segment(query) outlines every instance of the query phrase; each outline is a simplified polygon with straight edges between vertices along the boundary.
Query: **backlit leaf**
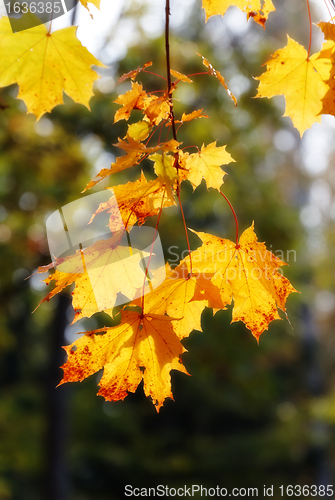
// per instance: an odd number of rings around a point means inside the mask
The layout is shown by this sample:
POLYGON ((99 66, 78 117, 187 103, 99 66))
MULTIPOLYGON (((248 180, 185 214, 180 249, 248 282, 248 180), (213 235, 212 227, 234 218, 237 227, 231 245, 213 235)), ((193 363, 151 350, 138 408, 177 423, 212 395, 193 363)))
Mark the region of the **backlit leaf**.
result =
POLYGON ((229 96, 233 101, 236 107, 237 103, 237 102, 236 98, 230 90, 225 82, 224 78, 219 71, 216 70, 208 60, 200 54, 198 52, 197 56, 198 55, 202 58, 203 62, 203 64, 209 69, 208 73, 215 76, 220 82, 227 92, 229 96))
POLYGON ((92 65, 103 66, 81 43, 76 36, 77 28, 73 26, 59 30, 49 34, 43 24, 30 29, 13 33, 7 17, 1 17, 0 22, 0 43, 2 55, 0 62, 0 86, 4 87, 16 83, 20 86, 18 97, 26 103, 28 113, 34 113, 38 119, 45 113, 50 111, 57 105, 63 103, 63 91, 76 102, 83 104, 89 108, 89 101, 93 94, 92 89, 94 81, 101 77, 91 69, 92 65))
POLYGON ((178 175, 177 174, 177 170, 174 166, 175 160, 171 155, 166 155, 164 152, 162 156, 161 154, 155 153, 148 158, 154 162, 154 169, 156 174, 160 179, 162 183, 172 186, 177 182, 178 175))
POLYGON ((109 227, 112 232, 121 230, 120 224, 121 220, 126 229, 135 224, 142 225, 149 216, 157 215, 161 208, 170 206, 175 204, 175 201, 167 196, 165 187, 158 179, 148 182, 142 172, 140 180, 113 187, 114 196, 108 201, 100 204, 97 210, 90 221, 97 215, 105 211, 110 214, 109 227))
POLYGON ((115 123, 122 119, 128 120, 133 109, 143 109, 143 99, 147 95, 142 86, 143 85, 136 82, 132 82, 132 89, 128 91, 124 94, 118 96, 118 97, 114 102, 123 106, 115 112, 114 122, 115 123))
MULTIPOLYGON (((173 318, 181 318, 172 322, 176 333, 180 339, 187 337, 194 330, 201 330, 201 316, 205 307, 209 307, 215 310, 224 309, 226 304, 222 300, 219 288, 214 285, 211 281, 213 274, 204 272, 191 274, 187 265, 189 257, 187 257, 173 271, 167 263, 166 268, 166 278, 162 284, 145 297, 145 310, 148 312, 154 312, 158 314, 167 314, 173 318)), ((135 303, 140 304, 139 298, 135 303)))
POLYGON ((138 73, 142 71, 146 68, 151 66, 152 64, 152 62, 150 61, 146 63, 141 67, 139 67, 135 70, 133 70, 121 76, 118 81, 117 84, 118 85, 124 81, 128 78, 130 78, 133 80, 137 77, 138 73))
POLYGON ((322 56, 322 52, 316 53, 308 59, 306 49, 288 36, 288 42, 287 46, 275 52, 271 59, 266 64, 268 69, 258 79, 260 82, 256 97, 272 97, 276 95, 285 95, 286 105, 284 116, 288 116, 292 119, 293 125, 299 130, 301 137, 305 130, 317 122, 321 123, 322 100, 325 96, 329 88, 328 83, 332 66, 331 59, 322 56))
POLYGON ((181 81, 189 83, 192 83, 192 80, 185 75, 179 72, 172 69, 170 69, 170 73, 176 78, 181 81))
POLYGON ((116 173, 136 165, 138 164, 143 157, 143 153, 139 152, 135 150, 136 151, 131 151, 125 155, 121 157, 116 158, 116 161, 112 164, 110 168, 105 168, 99 171, 99 172, 95 178, 89 182, 83 192, 93 187, 102 180, 111 174, 116 173))
POLYGON ((93 4, 98 10, 100 7, 100 1, 102 0, 80 0, 81 4, 88 10, 89 10, 88 4, 93 4))
POLYGON ((151 147, 147 147, 143 144, 128 137, 126 141, 120 140, 120 142, 114 145, 128 152, 126 155, 116 158, 116 162, 111 165, 111 168, 105 168, 101 170, 95 178, 88 183, 84 191, 91 188, 106 177, 110 175, 132 167, 139 164, 143 158, 144 158, 149 154, 161 150, 165 152, 177 152, 180 143, 172 139, 166 142, 160 143, 159 145, 151 147))
POLYGON ((194 190, 201 182, 203 178, 207 184, 207 188, 212 187, 219 190, 223 182, 223 177, 226 173, 219 166, 230 163, 235 161, 227 151, 226 152, 225 146, 221 147, 216 147, 216 141, 206 146, 202 146, 201 151, 189 155, 185 162, 185 166, 188 171, 187 178, 191 183, 194 190))
POLYGON ((159 97, 153 95, 149 95, 144 101, 143 110, 146 116, 149 120, 152 125, 159 125, 160 122, 169 118, 170 114, 170 105, 168 101, 167 96, 159 97))
POLYGON ((220 289, 223 302, 230 303, 234 298, 233 316, 232 321, 242 320, 250 330, 257 340, 273 319, 280 319, 277 307, 285 312, 285 302, 289 294, 296 291, 289 282, 278 270, 284 263, 278 258, 266 249, 265 244, 258 241, 252 224, 241 236, 238 247, 233 242, 205 233, 196 233, 204 244, 194 252, 194 272, 214 272, 212 283, 220 289))
POLYGON ((122 312, 122 321, 117 327, 103 328, 94 332, 88 332, 78 340, 69 346, 65 347, 68 357, 67 362, 62 367, 65 375, 60 383, 80 381, 104 368, 103 375, 99 383, 100 387, 98 394, 103 396, 108 401, 123 400, 130 392, 134 392, 143 378, 145 395, 151 398, 158 412, 166 398, 172 398, 170 373, 172 369, 187 373, 180 360, 181 355, 185 350, 173 329, 172 321, 168 316, 144 314, 128 310, 122 312))
POLYGON ((219 14, 223 16, 227 10, 231 6, 235 6, 241 9, 243 12, 247 13, 248 19, 251 17, 259 24, 264 27, 264 25, 270 12, 274 11, 275 8, 271 0, 203 0, 202 5, 206 13, 206 22, 210 16, 219 14))
POLYGON ((181 122, 187 122, 197 118, 201 118, 203 117, 208 118, 208 116, 202 113, 203 111, 203 109, 198 109, 200 110, 195 110, 192 112, 188 114, 183 113, 182 115, 181 122))
POLYGON ((127 135, 131 138, 138 142, 141 141, 145 140, 148 136, 150 132, 151 128, 150 124, 146 121, 142 120, 142 121, 129 125, 127 135))
MULTIPOLYGON (((144 285, 144 271, 140 264, 144 256, 149 255, 135 250, 136 249, 119 245, 121 234, 116 234, 113 238, 98 241, 84 250, 78 250, 75 254, 57 261, 57 270, 44 281, 48 284, 54 281, 54 288, 42 299, 40 303, 48 301, 55 295, 74 282, 75 287, 72 293, 72 304, 75 311, 74 322, 84 317, 89 317, 98 312, 114 307, 117 295, 120 292, 131 300, 135 297, 138 288, 144 285)), ((39 268, 38 273, 42 273, 46 271, 45 267, 39 268)))
POLYGON ((322 107, 321 114, 330 114, 335 116, 335 99, 334 95, 335 91, 335 42, 335 28, 334 24, 330 23, 319 23, 318 25, 322 30, 328 42, 324 43, 321 51, 319 57, 321 59, 328 59, 332 62, 330 75, 329 79, 327 83, 329 87, 325 95, 322 99, 322 107))

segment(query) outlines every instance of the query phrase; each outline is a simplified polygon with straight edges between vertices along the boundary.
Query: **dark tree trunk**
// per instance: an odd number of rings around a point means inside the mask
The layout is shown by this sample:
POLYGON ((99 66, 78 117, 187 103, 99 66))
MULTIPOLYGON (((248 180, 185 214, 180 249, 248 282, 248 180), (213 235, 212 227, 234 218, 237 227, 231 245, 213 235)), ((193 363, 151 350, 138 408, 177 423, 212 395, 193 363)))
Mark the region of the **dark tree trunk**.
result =
POLYGON ((46 387, 47 423, 45 444, 46 446, 45 483, 44 496, 45 500, 69 500, 69 475, 66 456, 68 429, 68 406, 69 386, 63 386, 56 388, 62 377, 62 371, 60 367, 65 361, 64 351, 61 346, 65 345, 64 331, 68 323, 66 315, 67 309, 70 303, 70 297, 63 295, 59 295, 59 301, 55 311, 55 315, 50 334, 51 336, 50 342, 49 361, 46 373, 46 387))

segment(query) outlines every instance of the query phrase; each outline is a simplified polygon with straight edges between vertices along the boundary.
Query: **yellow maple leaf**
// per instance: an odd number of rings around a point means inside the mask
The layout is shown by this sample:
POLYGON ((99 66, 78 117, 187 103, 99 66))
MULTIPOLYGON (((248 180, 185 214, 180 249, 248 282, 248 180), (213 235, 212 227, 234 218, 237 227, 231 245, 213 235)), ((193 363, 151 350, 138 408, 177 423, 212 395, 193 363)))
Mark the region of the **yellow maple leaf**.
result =
POLYGON ((110 213, 109 227, 112 232, 119 231, 124 227, 127 229, 134 224, 142 225, 149 216, 157 215, 162 207, 167 207, 176 204, 175 201, 167 196, 165 187, 158 178, 148 183, 142 171, 140 179, 123 185, 114 186, 112 189, 115 196, 111 197, 107 202, 101 203, 91 219, 90 223, 95 216, 103 212, 110 213), (123 227, 119 227, 122 220, 123 227))
POLYGON ((101 0, 80 0, 81 4, 88 10, 89 10, 88 3, 92 4, 98 9, 100 8, 100 4, 101 0))
POLYGON ((127 136, 136 141, 144 141, 148 136, 151 130, 151 126, 150 125, 147 121, 143 120, 142 121, 135 123, 132 124, 128 126, 127 136))
POLYGON ((87 333, 78 340, 65 348, 68 355, 67 362, 62 366, 64 374, 61 384, 67 382, 81 381, 103 368, 103 375, 99 383, 100 387, 98 394, 103 396, 108 401, 123 400, 130 392, 134 392, 143 378, 145 395, 151 398, 158 412, 166 398, 172 398, 170 373, 172 369, 187 373, 180 360, 181 355, 185 350, 173 329, 171 318, 161 315, 142 314, 135 311, 126 310, 122 313, 122 320, 120 324, 114 327, 104 328, 87 333))
POLYGON ((160 183, 165 186, 166 194, 168 200, 174 200, 174 190, 176 189, 178 182, 178 171, 176 167, 176 158, 170 155, 167 155, 164 151, 163 155, 156 153, 148 157, 154 162, 154 169, 160 183))
POLYGON ((240 8, 243 12, 247 13, 248 19, 251 17, 259 24, 264 27, 266 21, 268 17, 269 13, 275 10, 275 8, 271 0, 203 0, 202 6, 206 13, 206 22, 210 16, 219 14, 223 16, 231 5, 240 8))
POLYGON ((63 103, 63 91, 76 102, 83 104, 89 108, 89 101, 93 94, 92 90, 93 82, 101 77, 91 69, 92 65, 103 66, 81 43, 76 36, 76 27, 69 27, 49 34, 43 24, 30 29, 13 33, 8 18, 3 16, 0 20, 0 41, 2 54, 0 62, 0 86, 4 87, 15 83, 19 84, 19 91, 18 98, 25 102, 28 112, 35 114, 38 120, 45 113, 50 111, 57 105, 63 103))
POLYGON ((223 182, 223 177, 226 173, 220 168, 221 165, 230 163, 235 161, 227 151, 226 152, 225 146, 221 147, 216 147, 216 141, 206 146, 203 145, 200 151, 192 154, 188 156, 185 163, 185 167, 188 171, 186 179, 190 181, 193 187, 193 191, 200 184, 203 178, 207 184, 207 188, 212 187, 219 190, 223 182))
POLYGON ((148 157, 150 160, 154 162, 154 168, 156 175, 160 178, 162 183, 172 187, 177 181, 178 176, 177 174, 177 170, 174 166, 175 162, 175 158, 173 156, 165 154, 161 155, 156 153, 148 157))
POLYGON ((229 304, 234 299, 232 322, 242 320, 258 340, 263 331, 267 329, 270 322, 275 319, 280 319, 277 309, 278 307, 285 312, 285 302, 289 294, 296 291, 287 279, 278 270, 280 266, 286 264, 266 249, 265 244, 258 241, 252 224, 241 236, 237 247, 234 242, 204 233, 196 233, 203 242, 202 246, 192 253, 193 257, 194 272, 213 272, 212 283, 220 289, 223 303, 229 304))
POLYGON ((310 127, 316 122, 321 122, 322 100, 325 96, 329 88, 328 83, 332 66, 332 61, 327 57, 322 57, 322 52, 319 52, 308 58, 307 53, 304 47, 294 40, 289 37, 287 46, 279 50, 273 55, 271 60, 266 63, 267 71, 257 78, 260 82, 256 97, 272 97, 276 95, 284 95, 286 101, 285 116, 289 116, 292 120, 293 124, 298 130, 302 136, 305 130, 310 127))
MULTIPOLYGON (((97 312, 108 310, 114 307, 117 295, 120 292, 131 300, 135 297, 138 289, 143 286, 145 276, 141 261, 148 253, 124 246, 119 245, 122 234, 118 233, 106 240, 101 240, 82 250, 78 250, 75 254, 55 261, 58 269, 44 281, 48 284, 55 281, 54 288, 41 300, 40 304, 51 299, 55 295, 74 282, 75 287, 72 293, 72 304, 75 311, 74 322, 84 317, 90 317, 97 312)), ((38 273, 46 272, 46 265, 38 269, 38 273)), ((50 265, 50 269, 56 265, 50 265)), ((150 286, 146 281, 146 287, 150 286)))

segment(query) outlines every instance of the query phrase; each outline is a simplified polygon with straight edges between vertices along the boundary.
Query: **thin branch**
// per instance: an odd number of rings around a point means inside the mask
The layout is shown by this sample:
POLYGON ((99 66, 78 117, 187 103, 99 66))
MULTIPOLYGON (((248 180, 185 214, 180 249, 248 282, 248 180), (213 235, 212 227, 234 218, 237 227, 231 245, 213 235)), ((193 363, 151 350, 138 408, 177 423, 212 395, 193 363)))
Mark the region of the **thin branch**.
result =
MULTIPOLYGON (((166 4, 165 11, 166 15, 165 22, 165 38, 166 60, 166 64, 168 87, 168 92, 170 107, 170 114, 173 137, 177 142, 177 135, 174 114, 173 103, 171 93, 172 83, 171 85, 170 61, 169 30, 170 0, 166 0, 166 4)), ((191 252, 188 235, 187 227, 184 214, 180 196, 180 191, 179 176, 178 176, 176 193, 177 193, 183 221, 188 249, 190 262, 190 271, 189 276, 193 275, 192 274, 192 261, 191 252)), ((177 151, 174 155, 174 165, 177 171, 177 175, 179 172, 179 156, 177 151)))
POLYGON ((71 25, 73 26, 75 25, 76 15, 77 8, 77 4, 76 0, 74 0, 74 4, 73 9, 71 20, 71 25))
POLYGON ((169 24, 170 8, 170 4, 169 0, 166 0, 166 5, 165 10, 166 14, 165 21, 165 38, 166 60, 167 77, 168 87, 168 92, 170 107, 170 112, 173 138, 177 141, 177 136, 176 131, 174 115, 173 102, 170 94, 172 86, 171 84, 170 61, 170 57, 169 34, 169 24))

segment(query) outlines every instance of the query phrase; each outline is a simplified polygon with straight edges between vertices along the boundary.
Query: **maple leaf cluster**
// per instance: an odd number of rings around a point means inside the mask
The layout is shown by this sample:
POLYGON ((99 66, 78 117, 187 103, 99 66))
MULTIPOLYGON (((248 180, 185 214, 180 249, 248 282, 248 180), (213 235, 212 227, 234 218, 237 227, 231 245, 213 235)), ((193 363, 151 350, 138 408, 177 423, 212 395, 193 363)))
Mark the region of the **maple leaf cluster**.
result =
MULTIPOLYGON (((224 147, 213 141, 192 154, 181 148, 176 129, 191 120, 208 118, 201 108, 178 118, 174 116, 172 96, 178 84, 192 84, 190 77, 172 69, 169 74, 175 79, 162 94, 148 93, 136 79, 153 63, 149 62, 122 76, 118 83, 131 79, 131 88, 114 101, 120 106, 113 121, 128 121, 134 109, 142 113, 141 120, 128 125, 126 135, 114 145, 124 152, 112 165, 104 168, 85 186, 87 191, 110 175, 140 165, 146 158, 151 162, 154 179, 148 180, 140 170, 137 180, 113 187, 113 196, 98 207, 90 220, 108 213, 108 226, 113 236, 38 269, 38 274, 57 268, 45 281, 54 287, 41 302, 47 301, 73 283, 72 302, 75 313, 74 322, 101 311, 118 321, 117 325, 88 332, 65 349, 68 357, 63 367, 64 375, 62 383, 82 380, 103 368, 99 394, 112 401, 124 399, 129 392, 135 392, 142 379, 145 395, 150 396, 158 412, 167 397, 172 398, 170 373, 172 369, 187 373, 181 359, 185 349, 181 341, 195 329, 201 331, 201 316, 205 307, 212 308, 215 313, 233 303, 232 321, 243 321, 257 341, 272 320, 279 319, 278 308, 285 312, 285 302, 293 287, 279 270, 284 263, 267 250, 264 244, 258 241, 253 225, 244 231, 234 242, 205 233, 197 233, 200 247, 190 253, 174 270, 168 265, 154 270, 150 268, 152 250, 145 255, 146 267, 140 278, 135 269, 143 259, 143 253, 130 251, 128 246, 120 246, 120 234, 129 233, 135 225, 142 226, 149 217, 157 216, 156 232, 162 209, 179 204, 184 222, 187 242, 188 236, 180 199, 180 186, 188 181, 194 190, 204 181, 208 189, 214 189, 219 195, 225 173, 220 167, 235 161, 224 147), (115 309, 120 292, 126 296, 126 305, 115 309), (162 128, 172 131, 172 138, 161 141, 162 128), (157 287, 153 287, 154 278, 161 275, 166 277, 157 287), (90 264, 96 269, 93 280, 87 269, 90 264)), ((103 66, 77 39, 75 26, 50 33, 43 25, 13 35, 8 18, 0 19, 0 44, 5 54, 0 63, 0 86, 19 84, 19 97, 26 103, 27 111, 36 115, 37 119, 63 101, 63 90, 76 102, 89 106, 93 83, 99 76, 90 66, 103 66)), ((331 99, 327 93, 333 84, 332 58, 335 51, 335 33, 327 23, 322 28, 329 41, 325 43, 321 52, 311 57, 291 38, 287 47, 275 53, 260 81, 257 97, 270 97, 277 94, 285 94, 287 102, 286 112, 301 133, 331 107, 331 99)), ((263 27, 270 12, 275 11, 271 0, 202 0, 207 17, 225 13, 230 5, 239 7, 263 27)), ((205 57, 201 57, 207 73, 216 77, 236 106, 237 102, 222 76, 205 57)), ((87 1, 80 0, 86 8, 87 1)))
MULTIPOLYGON (((150 271, 153 275, 165 274, 165 280, 155 289, 150 289, 150 279, 144 295, 145 279, 138 283, 135 270, 122 257, 127 248, 121 247, 112 239, 99 241, 85 250, 86 267, 93 262, 98 269, 108 265, 92 287, 92 276, 81 269, 81 250, 75 255, 56 261, 57 269, 45 282, 54 281, 54 288, 42 301, 48 300, 70 284, 75 283, 73 293, 73 306, 76 312, 74 322, 102 310, 111 316, 119 319, 119 325, 89 332, 66 348, 68 359, 63 366, 64 376, 61 383, 82 380, 104 367, 104 373, 99 383, 99 394, 112 401, 123 399, 130 392, 134 392, 143 379, 145 395, 150 396, 158 411, 167 397, 172 398, 170 372, 174 369, 187 373, 180 358, 185 349, 180 342, 194 330, 201 330, 201 316, 205 307, 213 308, 215 313, 233 302, 233 321, 243 320, 257 340, 272 320, 279 319, 277 307, 285 311, 285 300, 294 289, 287 279, 277 271, 283 263, 258 242, 252 225, 236 243, 204 233, 197 233, 202 245, 172 270, 169 265, 150 271), (103 291, 108 287, 108 299, 113 295, 114 304, 118 293, 126 294, 129 301, 116 315, 115 308, 96 302, 97 288, 103 291), (122 280, 109 267, 115 261, 121 269, 122 280), (143 287, 142 297, 138 297, 138 289, 143 287)), ((151 161, 156 178, 148 182, 142 171, 138 180, 113 187, 113 196, 98 207, 91 220, 103 213, 108 213, 110 232, 131 231, 132 226, 144 224, 147 218, 161 213, 161 209, 178 204, 180 185, 187 180, 195 190, 204 180, 208 188, 220 191, 225 173, 220 167, 234 161, 224 146, 217 146, 216 141, 191 154, 181 149, 178 141, 172 139, 148 146, 155 134, 164 126, 171 127, 174 119, 171 96, 179 81, 189 83, 186 76, 171 70, 177 79, 163 96, 148 95, 141 84, 132 81, 132 88, 115 101, 120 106, 115 115, 115 121, 128 121, 134 109, 142 111, 142 120, 128 125, 126 136, 115 145, 126 153, 117 158, 110 168, 101 170, 85 189, 91 188, 109 175, 139 165, 146 157, 151 161)), ((180 123, 204 117, 201 109, 175 120, 180 123)), ((211 75, 219 76, 208 60, 203 60, 211 75)), ((126 75, 134 81, 143 67, 126 75)), ((138 265, 139 256, 132 261, 138 265)), ((44 266, 37 272, 45 272, 44 266)))

